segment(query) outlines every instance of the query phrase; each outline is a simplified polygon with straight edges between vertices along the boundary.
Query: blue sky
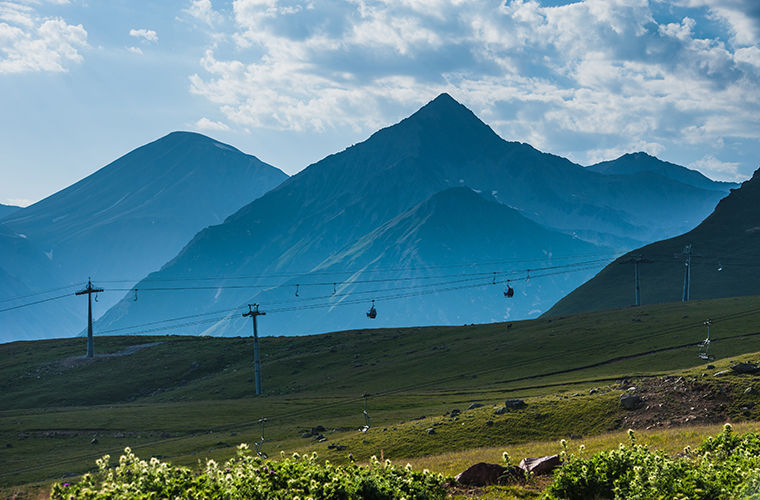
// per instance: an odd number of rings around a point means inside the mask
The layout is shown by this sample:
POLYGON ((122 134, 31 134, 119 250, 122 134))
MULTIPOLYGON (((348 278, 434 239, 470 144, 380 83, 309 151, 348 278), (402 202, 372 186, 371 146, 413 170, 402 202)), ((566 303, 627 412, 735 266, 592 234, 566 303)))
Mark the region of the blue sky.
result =
POLYGON ((132 149, 175 130, 195 130, 219 139, 293 174, 309 164, 366 138, 376 129, 395 123, 445 90, 471 109, 506 139, 525 142, 585 165, 640 150, 701 171, 715 179, 736 180, 747 178, 760 164, 760 3, 755 0, 584 0, 576 2, 509 0, 505 2, 478 0, 154 0, 0 0, 0 203, 27 204, 43 198, 89 174, 132 149))

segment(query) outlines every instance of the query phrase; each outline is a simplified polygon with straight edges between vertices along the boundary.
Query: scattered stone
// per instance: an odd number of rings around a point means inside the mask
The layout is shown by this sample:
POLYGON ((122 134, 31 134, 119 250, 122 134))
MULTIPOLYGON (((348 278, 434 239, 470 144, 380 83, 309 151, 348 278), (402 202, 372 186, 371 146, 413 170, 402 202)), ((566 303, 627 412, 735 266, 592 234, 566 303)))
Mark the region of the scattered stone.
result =
POLYGON ((327 441, 327 438, 323 436, 322 436, 317 439, 317 442, 321 443, 327 441))
POLYGON ((486 426, 493 426, 494 422, 491 420, 487 420, 485 423, 486 426))
POLYGON ((450 417, 455 417, 461 414, 461 411, 458 409, 453 409, 449 414, 450 417))
POLYGON ((637 391, 637 387, 636 386, 632 386, 627 389, 628 392, 635 393, 637 391))
POLYGON ((478 408, 485 406, 484 405, 480 403, 473 403, 465 410, 470 410, 478 408))
POLYGON ((741 374, 752 374, 756 373, 760 371, 760 367, 754 363, 748 362, 740 362, 730 367, 735 372, 741 374))
POLYGON ((706 369, 710 370, 715 369, 715 365, 709 364, 706 367, 706 369))
POLYGON ((583 436, 578 434, 572 434, 572 432, 569 436, 570 439, 573 440, 578 440, 583 439, 583 436))
POLYGON ((595 394, 599 392, 597 388, 593 388, 589 390, 589 395, 591 395, 595 394))
POLYGON ((620 396, 620 403, 623 408, 627 410, 634 410, 639 408, 643 406, 644 402, 640 396, 634 394, 626 393, 620 396))
POLYGON ((318 434, 326 431, 326 429, 325 427, 321 425, 317 425, 317 426, 312 428, 311 430, 312 434, 318 434))
POLYGON ((561 465, 561 463, 559 455, 550 455, 552 456, 534 457, 526 457, 520 462, 519 467, 524 470, 532 473, 536 475, 544 475, 551 474, 553 470, 561 465))
POLYGON ((753 388, 751 385, 744 390, 744 394, 749 394, 753 392, 753 388))
POLYGON ((115 438, 120 438, 118 439, 124 438, 126 437, 125 433, 121 432, 117 432, 112 436, 115 438))
POLYGON ((715 377, 719 377, 729 375, 731 372, 731 370, 721 370, 723 371, 719 371, 714 374, 715 377))
POLYGON ((523 400, 517 399, 507 399, 505 402, 505 407, 511 410, 514 409, 521 409, 527 406, 527 405, 523 400))
POLYGON ((304 432, 301 434, 301 438, 308 438, 312 437, 312 436, 311 432, 306 431, 308 432, 304 432))
POLYGON ((95 445, 99 442, 97 438, 93 438, 90 442, 91 445, 95 445))
POLYGON ((494 414, 497 415, 501 415, 505 414, 509 412, 509 409, 505 406, 503 407, 499 407, 494 410, 494 414))
POLYGON ((11 448, 14 446, 10 443, 6 443, 5 447, 7 448, 11 448))
POLYGON ((170 435, 169 433, 164 431, 164 432, 161 433, 160 436, 162 439, 166 439, 171 437, 171 433, 170 435))
POLYGON ((426 431, 427 434, 430 435, 436 434, 436 432, 434 428, 430 427, 431 428, 427 428, 426 431))

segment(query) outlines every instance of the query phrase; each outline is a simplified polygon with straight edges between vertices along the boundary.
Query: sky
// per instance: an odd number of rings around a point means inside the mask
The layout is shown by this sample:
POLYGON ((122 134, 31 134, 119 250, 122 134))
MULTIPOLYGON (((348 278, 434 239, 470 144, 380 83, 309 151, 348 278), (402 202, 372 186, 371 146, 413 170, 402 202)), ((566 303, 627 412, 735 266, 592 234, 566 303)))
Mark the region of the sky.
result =
POLYGON ((395 123, 445 91, 464 104, 502 136, 587 165, 639 150, 697 170, 714 179, 736 181, 748 178, 760 164, 760 5, 757 0, 583 0, 579 1, 483 0, 0 0, 0 203, 28 205, 70 185, 131 150, 176 130, 196 131, 232 145, 290 174, 364 139, 378 129, 395 123))

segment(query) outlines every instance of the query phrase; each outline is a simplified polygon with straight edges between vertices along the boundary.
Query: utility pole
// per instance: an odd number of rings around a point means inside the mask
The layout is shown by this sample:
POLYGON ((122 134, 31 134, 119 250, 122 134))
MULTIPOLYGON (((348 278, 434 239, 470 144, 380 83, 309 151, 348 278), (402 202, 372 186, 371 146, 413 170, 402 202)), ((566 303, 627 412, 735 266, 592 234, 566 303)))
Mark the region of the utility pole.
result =
POLYGON ((256 389, 256 395, 262 395, 261 383, 260 362, 258 341, 257 328, 257 316, 266 315, 266 313, 259 310, 259 304, 248 304, 249 311, 241 316, 246 317, 251 317, 253 324, 254 348, 254 370, 256 389))
POLYGON ((634 263, 634 280, 635 302, 635 306, 640 306, 640 297, 639 274, 639 264, 652 263, 653 261, 643 258, 641 254, 632 254, 628 260, 622 261, 621 260, 620 264, 627 264, 634 263))
POLYGON ((689 301, 690 295, 690 277, 692 250, 692 244, 687 244, 681 254, 676 254, 676 258, 683 256, 684 258, 684 263, 685 267, 684 272, 684 278, 682 298, 682 302, 689 301))
POLYGON ((88 278, 88 283, 86 288, 76 293, 76 295, 88 295, 88 329, 87 352, 87 357, 91 359, 94 355, 93 326, 92 319, 92 294, 105 291, 101 288, 95 288, 92 284, 90 278, 88 278))

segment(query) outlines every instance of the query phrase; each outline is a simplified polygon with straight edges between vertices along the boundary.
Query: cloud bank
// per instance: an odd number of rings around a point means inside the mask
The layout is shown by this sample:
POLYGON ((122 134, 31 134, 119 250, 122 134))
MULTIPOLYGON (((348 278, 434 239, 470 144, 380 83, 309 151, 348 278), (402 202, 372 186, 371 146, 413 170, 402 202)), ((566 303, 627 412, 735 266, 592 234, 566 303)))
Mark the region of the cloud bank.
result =
MULTIPOLYGON (((235 32, 224 34, 229 42, 225 47, 216 39, 201 58, 202 70, 190 76, 190 91, 215 103, 231 125, 318 132, 338 127, 370 130, 399 118, 402 109, 409 110, 445 90, 467 105, 508 139, 516 139, 589 163, 641 148, 656 154, 677 144, 723 143, 726 138, 757 140, 760 127, 760 6, 751 0, 684 0, 677 2, 637 0, 584 0, 560 6, 546 6, 531 0, 510 0, 504 3, 481 0, 337 0, 327 3, 293 0, 234 0, 229 15, 235 32)), ((192 2, 200 14, 213 11, 209 0, 192 2)))
MULTIPOLYGON (((65 72, 71 64, 83 62, 83 57, 79 51, 87 46, 87 32, 82 25, 71 25, 61 18, 40 16, 35 9, 34 3, 12 2, 0 2, 0 74, 35 72, 65 72)), ((67 3, 62 0, 57 0, 53 3, 67 3)))

